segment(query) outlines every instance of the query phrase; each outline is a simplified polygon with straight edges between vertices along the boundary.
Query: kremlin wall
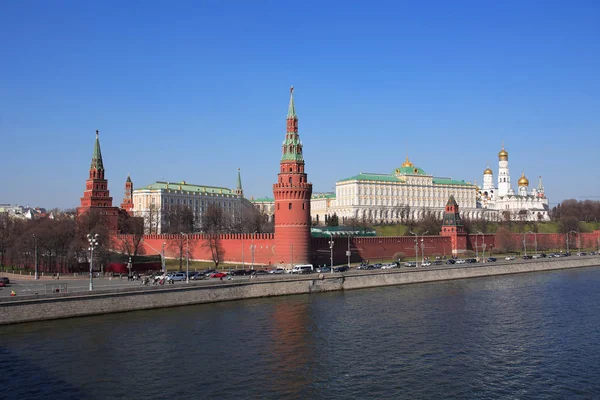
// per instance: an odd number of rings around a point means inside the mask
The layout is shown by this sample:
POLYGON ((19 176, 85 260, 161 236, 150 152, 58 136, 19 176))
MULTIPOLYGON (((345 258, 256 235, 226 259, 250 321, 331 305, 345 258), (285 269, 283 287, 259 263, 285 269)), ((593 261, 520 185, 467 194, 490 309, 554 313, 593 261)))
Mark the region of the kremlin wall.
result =
MULTIPOLYGON (((292 265, 303 264, 323 265, 330 263, 331 250, 335 264, 348 263, 348 250, 352 264, 366 259, 372 263, 391 260, 394 254, 399 252, 414 258, 416 251, 419 256, 447 256, 458 255, 466 250, 482 250, 484 242, 487 256, 495 247, 495 234, 470 235, 465 232, 461 222, 459 207, 452 194, 448 200, 443 217, 443 226, 439 236, 419 237, 416 249, 414 236, 386 237, 333 237, 333 250, 330 249, 330 238, 312 238, 310 233, 312 184, 308 181, 303 156, 303 146, 298 133, 298 118, 296 114, 292 87, 290 93, 285 140, 282 145, 282 153, 277 181, 273 186, 275 223, 275 234, 220 234, 220 243, 224 252, 221 262, 249 265, 253 264, 288 268, 292 265)), ((96 130, 96 139, 86 189, 77 210, 78 217, 90 211, 99 213, 114 236, 114 248, 126 236, 117 233, 117 222, 119 213, 132 215, 132 197, 133 187, 130 177, 125 182, 126 195, 121 207, 113 207, 108 188, 100 147, 99 136, 96 130)), ((178 258, 177 242, 181 235, 161 234, 150 234, 143 237, 144 254, 158 254, 164 246, 165 258, 178 258)), ((564 249, 565 234, 527 234, 526 240, 532 251, 536 239, 540 249, 564 249)), ((190 259, 212 261, 210 249, 206 247, 207 237, 203 234, 188 234, 190 259)), ((595 247, 600 232, 581 234, 581 247, 595 247)), ((522 243, 523 234, 513 234, 513 243, 522 243)), ((573 249, 577 240, 573 238, 573 249)), ((513 248, 523 248, 518 244, 513 248)))

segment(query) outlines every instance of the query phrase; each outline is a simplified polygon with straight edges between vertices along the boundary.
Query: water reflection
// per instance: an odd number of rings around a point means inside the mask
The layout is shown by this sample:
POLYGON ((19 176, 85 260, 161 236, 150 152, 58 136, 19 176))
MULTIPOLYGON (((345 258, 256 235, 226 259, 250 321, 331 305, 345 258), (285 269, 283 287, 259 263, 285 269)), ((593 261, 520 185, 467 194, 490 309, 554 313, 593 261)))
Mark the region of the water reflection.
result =
POLYGON ((2 327, 0 367, 10 378, 4 388, 6 393, 18 393, 17 398, 73 398, 214 399, 351 398, 600 398, 600 363, 596 362, 600 354, 600 268, 573 270, 330 293, 232 302, 2 327), (32 381, 31 374, 44 378, 32 381))

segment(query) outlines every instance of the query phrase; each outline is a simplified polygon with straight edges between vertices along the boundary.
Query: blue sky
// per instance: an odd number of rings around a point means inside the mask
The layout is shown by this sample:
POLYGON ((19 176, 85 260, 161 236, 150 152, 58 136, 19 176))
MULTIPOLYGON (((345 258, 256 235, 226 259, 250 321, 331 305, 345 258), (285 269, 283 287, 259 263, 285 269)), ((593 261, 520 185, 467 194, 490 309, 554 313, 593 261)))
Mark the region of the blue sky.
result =
POLYGON ((99 128, 107 179, 115 205, 122 200, 125 179, 130 172, 135 188, 160 180, 235 187, 237 168, 241 168, 246 197, 272 196, 284 136, 289 87, 293 83, 307 170, 314 191, 330 191, 338 180, 363 172, 390 172, 403 162, 405 155, 430 174, 480 182, 487 163, 497 173, 497 154, 504 140, 514 183, 523 170, 533 184, 541 174, 552 205, 564 199, 600 195, 596 163, 600 140, 600 3, 593 1, 442 1, 437 2, 233 1, 64 2, 4 1, 0 15, 0 203, 67 208, 78 206, 87 179, 95 132, 99 128))

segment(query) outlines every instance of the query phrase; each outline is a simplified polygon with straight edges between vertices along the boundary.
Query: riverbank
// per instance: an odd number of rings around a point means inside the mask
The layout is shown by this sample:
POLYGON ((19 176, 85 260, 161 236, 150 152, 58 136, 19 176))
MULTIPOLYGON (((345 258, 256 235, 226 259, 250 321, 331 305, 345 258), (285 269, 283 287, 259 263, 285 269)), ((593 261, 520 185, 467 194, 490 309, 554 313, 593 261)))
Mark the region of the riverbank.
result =
POLYGON ((203 281, 191 284, 153 287, 142 286, 133 288, 96 290, 86 293, 58 293, 6 298, 0 301, 0 324, 8 324, 150 309, 263 297, 304 294, 341 290, 350 290, 383 286, 408 284, 534 272, 598 266, 600 261, 599 257, 571 257, 562 259, 548 259, 506 263, 493 263, 457 266, 447 266, 423 269, 406 268, 382 271, 355 271, 345 274, 315 274, 304 276, 283 276, 265 280, 203 281))

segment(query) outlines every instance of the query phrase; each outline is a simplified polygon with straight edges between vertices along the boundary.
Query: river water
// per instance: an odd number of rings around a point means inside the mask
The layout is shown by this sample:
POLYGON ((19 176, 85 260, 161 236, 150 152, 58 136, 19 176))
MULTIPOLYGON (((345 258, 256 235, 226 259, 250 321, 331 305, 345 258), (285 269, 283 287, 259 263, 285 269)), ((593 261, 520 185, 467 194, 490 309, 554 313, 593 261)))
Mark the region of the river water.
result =
POLYGON ((0 359, 1 393, 15 399, 329 399, 442 399, 600 399, 600 267, 340 292, 250 300, 0 327, 0 359))

